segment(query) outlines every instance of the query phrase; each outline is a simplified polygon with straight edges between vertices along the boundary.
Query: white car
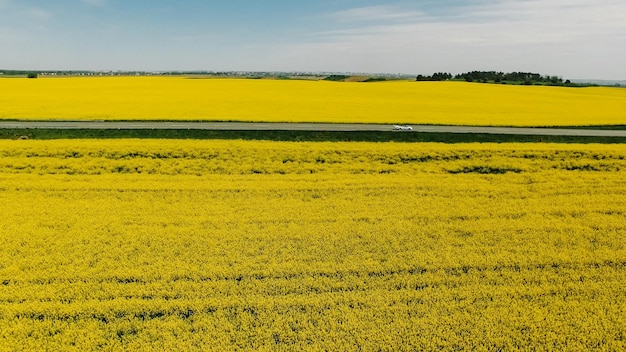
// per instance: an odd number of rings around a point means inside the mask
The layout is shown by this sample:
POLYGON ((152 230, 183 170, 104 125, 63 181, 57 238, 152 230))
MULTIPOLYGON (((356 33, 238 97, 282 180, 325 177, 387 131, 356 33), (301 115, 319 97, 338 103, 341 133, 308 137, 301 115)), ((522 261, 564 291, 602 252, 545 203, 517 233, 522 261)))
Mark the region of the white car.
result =
POLYGON ((411 126, 395 125, 394 125, 394 130, 411 131, 414 129, 411 126))

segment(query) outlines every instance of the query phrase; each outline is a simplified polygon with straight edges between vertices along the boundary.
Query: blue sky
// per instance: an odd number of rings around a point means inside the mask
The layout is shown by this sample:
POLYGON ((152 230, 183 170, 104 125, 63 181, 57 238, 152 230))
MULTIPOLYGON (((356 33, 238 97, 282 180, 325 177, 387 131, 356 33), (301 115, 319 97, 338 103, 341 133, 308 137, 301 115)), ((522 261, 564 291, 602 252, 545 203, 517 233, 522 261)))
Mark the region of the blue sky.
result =
POLYGON ((626 0, 400 0, 394 1, 318 0, 314 1, 260 0, 256 1, 240 0, 219 1, 179 0, 0 0, 0 68, 13 69, 164 70, 333 71, 427 74, 439 71, 458 73, 473 70, 530 71, 570 78, 626 79, 626 0))

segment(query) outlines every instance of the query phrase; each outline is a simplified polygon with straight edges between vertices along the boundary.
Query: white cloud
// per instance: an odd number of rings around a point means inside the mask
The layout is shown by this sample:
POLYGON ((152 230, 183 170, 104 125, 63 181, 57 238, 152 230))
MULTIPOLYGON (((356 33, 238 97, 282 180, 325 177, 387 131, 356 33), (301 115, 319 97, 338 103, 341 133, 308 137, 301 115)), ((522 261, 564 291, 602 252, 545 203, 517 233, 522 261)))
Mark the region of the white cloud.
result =
POLYGON ((346 10, 335 12, 328 15, 329 18, 339 21, 347 22, 360 21, 387 21, 391 20, 395 21, 422 18, 424 14, 418 11, 402 9, 401 8, 387 5, 379 5, 377 6, 373 6, 354 8, 346 10))
POLYGON ((40 6, 30 6, 29 4, 21 3, 10 0, 0 0, 0 9, 3 10, 2 14, 5 24, 18 21, 36 22, 40 22, 43 20, 47 20, 53 17, 53 13, 40 6))
POLYGON ((361 7, 333 13, 326 17, 334 21, 336 29, 314 33, 308 42, 296 43, 283 50, 288 53, 282 63, 288 65, 309 63, 318 70, 337 70, 375 72, 431 73, 437 71, 462 72, 475 69, 514 70, 528 70, 571 77, 625 78, 626 71, 619 58, 626 56, 626 1, 618 0, 491 0, 455 7, 423 12, 388 6, 361 7))
POLYGON ((405 12, 385 6, 378 6, 352 9, 332 14, 333 18, 360 20, 384 19, 388 21, 381 24, 356 26, 351 28, 317 33, 322 37, 338 40, 351 40, 366 37, 397 40, 401 37, 416 41, 425 40, 429 37, 437 37, 437 40, 452 43, 481 43, 493 45, 506 44, 555 42, 588 38, 595 35, 621 35, 626 33, 626 2, 619 0, 596 0, 592 5, 586 0, 500 0, 485 4, 465 7, 464 12, 452 17, 427 16, 419 12, 405 12))

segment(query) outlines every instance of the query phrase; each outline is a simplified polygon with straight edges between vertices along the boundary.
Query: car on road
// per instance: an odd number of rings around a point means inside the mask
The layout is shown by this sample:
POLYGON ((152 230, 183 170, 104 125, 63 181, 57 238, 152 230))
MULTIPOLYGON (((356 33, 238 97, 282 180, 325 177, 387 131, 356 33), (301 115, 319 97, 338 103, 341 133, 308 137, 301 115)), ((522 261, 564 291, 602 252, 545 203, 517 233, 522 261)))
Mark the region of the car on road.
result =
POLYGON ((414 129, 410 126, 402 125, 394 125, 394 130, 408 131, 412 131, 414 129))

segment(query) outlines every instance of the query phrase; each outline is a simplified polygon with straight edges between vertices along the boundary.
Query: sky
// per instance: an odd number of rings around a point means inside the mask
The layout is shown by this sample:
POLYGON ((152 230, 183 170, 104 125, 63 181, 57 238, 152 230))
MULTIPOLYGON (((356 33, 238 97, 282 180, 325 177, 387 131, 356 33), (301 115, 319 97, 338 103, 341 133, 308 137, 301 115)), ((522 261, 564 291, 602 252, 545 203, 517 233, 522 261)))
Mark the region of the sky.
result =
POLYGON ((534 72, 571 79, 626 79, 626 0, 620 0, 252 0, 0 0, 0 69, 57 70, 131 70, 154 71, 188 70, 235 71, 285 71, 431 74, 435 72, 459 73, 476 70, 534 72))

